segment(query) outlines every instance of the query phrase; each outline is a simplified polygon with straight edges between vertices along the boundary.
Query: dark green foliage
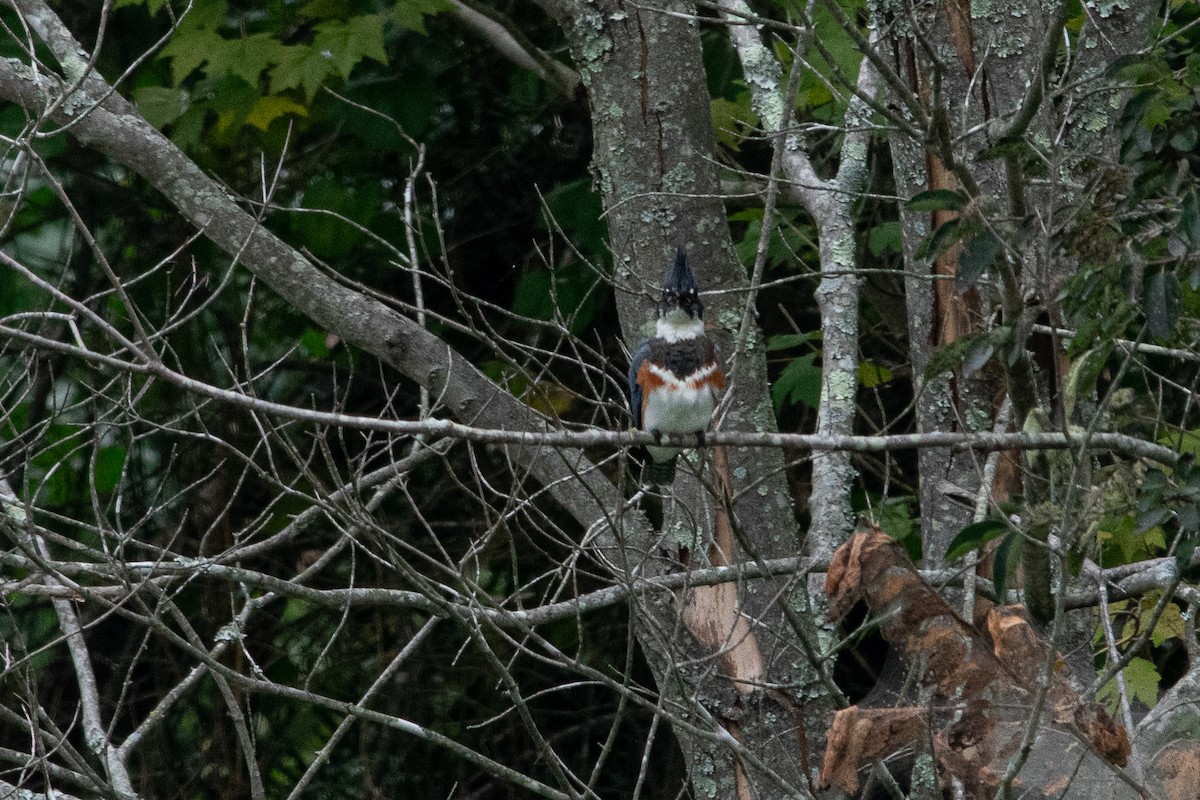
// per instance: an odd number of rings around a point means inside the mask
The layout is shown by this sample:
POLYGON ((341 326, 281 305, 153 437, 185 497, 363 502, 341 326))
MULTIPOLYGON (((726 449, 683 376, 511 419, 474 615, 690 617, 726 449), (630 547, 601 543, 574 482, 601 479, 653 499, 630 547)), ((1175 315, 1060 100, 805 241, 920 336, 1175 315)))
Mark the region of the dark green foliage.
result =
MULTIPOLYGON (((415 183, 416 254, 428 268, 424 295, 433 326, 467 302, 467 316, 527 342, 532 320, 569 319, 572 333, 609 344, 608 358, 620 358, 603 270, 608 261, 605 227, 586 167, 589 145, 583 106, 561 97, 437 14, 444 2, 351 2, 243 4, 199 1, 166 47, 132 73, 123 88, 143 113, 198 162, 261 208, 265 225, 345 278, 405 304, 414 301, 411 277, 396 265, 409 255, 402 213, 404 186, 423 144, 426 158, 415 183), (580 253, 545 265, 538 248, 568 243, 580 253)), ((332 488, 408 455, 386 440, 282 424, 265 447, 256 417, 203 402, 141 375, 127 378, 48 352, 22 351, 0 340, 0 373, 18 401, 0 406, 0 473, 47 515, 39 521, 88 547, 112 547, 94 531, 61 520, 111 521, 133 532, 123 557, 154 561, 162 546, 193 559, 231 547, 229 531, 250 531, 257 540, 278 534, 332 488), (91 390, 118 403, 118 412, 85 399, 91 390)), ((63 135, 39 139, 38 150, 68 186, 116 274, 134 277, 126 289, 149 327, 174 326, 156 343, 171 368, 211 385, 245 382, 264 400, 361 414, 416 416, 417 389, 317 328, 201 238, 181 247, 194 233, 152 190, 63 135)), ((476 470, 499 486, 514 481, 504 462, 460 446, 445 461, 408 478, 423 517, 403 494, 378 512, 387 529, 351 532, 320 523, 286 546, 244 561, 245 567, 290 578, 340 536, 364 536, 326 567, 325 586, 408 587, 384 558, 442 581, 437 553, 462 559, 488 520, 510 511, 503 498, 480 498, 467 478, 476 470)), ((292 601, 267 603, 222 659, 232 669, 356 703, 424 617, 393 609, 345 613, 292 601)), ((424 725, 553 783, 530 738, 500 712, 511 707, 493 667, 453 624, 443 624, 372 707, 424 725)), ((221 691, 206 677, 190 687, 132 763, 145 797, 250 797, 242 754, 221 691)), ((448 796, 455 785, 482 796, 508 796, 510 789, 439 747, 397 730, 358 726, 335 750, 307 796, 335 798, 448 796)), ((195 664, 192 654, 113 612, 85 604, 106 710, 123 705, 114 733, 123 738, 195 664)), ((130 336, 130 316, 86 247, 72 240, 65 209, 48 186, 27 192, 7 234, 6 248, 130 336)), ((601 687, 556 688, 573 680, 498 640, 491 644, 528 696, 532 713, 586 776, 615 718, 617 695, 601 687)), ((268 797, 284 797, 343 717, 334 709, 234 686, 235 700, 248 716, 268 797)), ((56 687, 46 712, 69 725, 75 700, 74 679, 52 609, 42 600, 9 595, 0 614, 0 634, 15 650, 2 684, 11 697, 24 684, 56 687)), ((583 536, 538 511, 535 521, 476 555, 478 585, 496 602, 507 601, 570 557, 561 541, 583 536)), ((635 681, 652 681, 638 654, 630 654, 623 608, 548 627, 538 633, 588 667, 615 675, 632 662, 635 681)), ((112 78, 168 27, 167 1, 117 3, 112 15, 101 71, 112 78)), ((196 577, 171 596, 202 642, 218 640, 243 596, 228 584, 196 577)), ((623 712, 622 731, 632 745, 613 753, 596 789, 608 796, 632 791, 650 716, 636 706, 623 712)), ((0 315, 65 307, 9 269, 0 269, 0 315)), ((587 390, 577 365, 560 358, 535 383, 559 414, 577 413, 572 386, 587 390)), ((680 769, 668 734, 659 729, 654 754, 664 768, 646 786, 678 786, 680 769)), ((49 335, 109 352, 111 344, 84 318, 49 335)), ((471 357, 496 357, 495 341, 446 329, 471 357)), ((550 22, 530 14, 526 33, 550 50, 560 45, 550 22)), ((0 110, 0 129, 15 137, 29 120, 12 106, 0 110)), ((77 31, 95 30, 97 5, 68 18, 77 31)), ((28 733, 5 724, 0 730, 4 746, 27 747, 28 733)), ((524 379, 526 355, 502 352, 505 368, 524 379)), ((150 596, 130 606, 133 613, 155 614, 150 596)))
POLYGON ((954 561, 970 552, 979 550, 983 545, 992 540, 1004 535, 1012 530, 1008 522, 997 520, 984 520, 963 528, 954 538, 948 546, 945 556, 946 561, 950 562, 954 561))
POLYGON ((984 230, 967 241, 959 257, 957 277, 960 282, 967 286, 975 284, 992 265, 995 260, 1003 251, 1003 244, 997 236, 991 230, 984 230))

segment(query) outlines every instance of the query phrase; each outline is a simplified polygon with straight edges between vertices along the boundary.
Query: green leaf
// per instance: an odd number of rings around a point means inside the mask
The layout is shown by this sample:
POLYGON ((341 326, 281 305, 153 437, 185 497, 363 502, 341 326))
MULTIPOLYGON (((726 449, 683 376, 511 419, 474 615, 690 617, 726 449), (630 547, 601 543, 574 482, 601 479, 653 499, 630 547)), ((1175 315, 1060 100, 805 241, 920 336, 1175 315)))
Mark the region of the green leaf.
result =
POLYGON ((190 103, 190 94, 182 89, 157 86, 145 86, 133 90, 133 99, 143 117, 156 128, 161 129, 174 122, 188 110, 190 103))
MULTIPOLYGON (((835 98, 829 86, 830 81, 836 84, 838 80, 831 66, 820 51, 814 46, 810 46, 806 54, 809 69, 803 69, 797 99, 798 105, 812 109, 816 118, 829 122, 843 117, 845 105, 840 97, 835 98)), ((858 73, 862 55, 848 34, 824 5, 818 3, 801 13, 811 16, 814 38, 820 41, 840 71, 841 75, 854 75, 858 73)), ((853 19, 860 4, 839 0, 839 4, 853 19)))
POLYGON ((1171 515, 1170 510, 1162 505, 1145 509, 1138 514, 1137 519, 1137 532, 1144 533, 1158 527, 1169 519, 1171 515))
POLYGON ((1029 143, 1022 137, 1012 137, 1000 140, 996 145, 982 149, 975 157, 976 161, 981 162, 1012 157, 1023 157, 1031 154, 1033 150, 1029 143))
POLYGON ((897 221, 888 221, 871 228, 868 235, 868 248, 871 254, 878 257, 888 252, 897 253, 902 253, 902 231, 901 224, 897 221))
POLYGON ((1159 270, 1147 276, 1143 290, 1143 310, 1145 314, 1149 331, 1158 338, 1168 338, 1173 332, 1179 320, 1181 289, 1178 279, 1174 273, 1164 270, 1159 270))
POLYGON ((1142 56, 1138 55, 1123 55, 1114 59, 1105 69, 1104 74, 1107 79, 1112 80, 1122 76, 1127 70, 1135 65, 1142 60, 1142 56))
POLYGON ((906 204, 908 210, 914 212, 927 212, 943 210, 960 211, 968 204, 968 198, 960 192, 944 189, 934 189, 921 192, 913 196, 906 204))
POLYGON ((1150 469, 1145 475, 1142 486, 1144 492, 1160 492, 1168 486, 1169 482, 1166 473, 1159 469, 1150 469))
POLYGON ((969 377, 983 368, 994 355, 997 344, 990 334, 972 343, 964 352, 962 362, 962 373, 964 377, 969 377))
POLYGON ((1152 130, 1166 123, 1171 118, 1171 109, 1167 102, 1160 96, 1154 96, 1147 105, 1142 117, 1141 123, 1143 128, 1147 130, 1152 130))
MULTIPOLYGON (((12 270, 5 269, 0 271, 0 316, 27 311, 31 311, 36 308, 41 301, 41 294, 38 289, 27 281, 18 277, 17 273, 12 270)), ((42 187, 29 194, 42 193, 51 195, 51 203, 55 202, 51 190, 47 187, 42 187)), ((11 405, 6 408, 6 416, 12 413, 15 406, 11 405)), ((13 417, 8 416, 7 423, 14 423, 13 417)))
POLYGON ((940 225, 932 235, 922 243, 916 254, 918 258, 926 258, 930 260, 935 260, 965 236, 969 231, 969 226, 965 224, 962 218, 954 218, 940 225))
POLYGON ((350 8, 352 0, 303 0, 298 8, 299 14, 312 20, 319 21, 331 19, 343 19, 350 15, 350 8))
POLYGON ((374 114, 354 107, 341 107, 339 116, 347 126, 347 131, 362 140, 370 150, 381 152, 406 149, 410 146, 400 133, 419 138, 433 123, 442 95, 433 75, 422 68, 401 69, 393 78, 382 79, 377 76, 368 81, 352 81, 345 92, 352 101, 375 111, 374 114))
POLYGON ((1185 75, 1187 83, 1194 87, 1200 86, 1200 54, 1193 52, 1186 57, 1185 64, 1185 75))
POLYGON ((174 124, 170 137, 177 146, 186 151, 191 151, 198 148, 203 136, 207 109, 201 106, 192 105, 174 124))
MULTIPOLYGON (((602 197, 595 189, 591 178, 582 178, 575 181, 557 185, 544 195, 545 206, 557 227, 586 254, 598 254, 606 252, 608 227, 604 220, 602 197)), ((545 219, 538 225, 541 230, 552 230, 545 219)))
POLYGON ((931 380, 944 373, 955 373, 961 366, 968 349, 988 336, 985 332, 973 332, 965 335, 940 347, 934 352, 927 365, 923 376, 926 381, 931 380))
POLYGON ((1159 56, 1152 56, 1148 57, 1143 55, 1130 58, 1118 58, 1114 66, 1119 65, 1123 77, 1139 83, 1147 84, 1156 83, 1171 77, 1172 72, 1168 64, 1159 56))
POLYGON ((1155 646, 1160 646, 1169 639, 1173 638, 1186 639, 1186 625, 1179 606, 1173 603, 1167 603, 1164 607, 1161 615, 1151 635, 1151 640, 1155 646))
POLYGON ((1175 515, 1176 523, 1181 531, 1195 531, 1200 528, 1200 511, 1194 503, 1185 503, 1178 508, 1175 515))
POLYGON ((287 46, 280 52, 280 61, 269 71, 270 87, 271 93, 276 94, 293 89, 302 89, 307 99, 311 99, 324 83, 326 77, 333 71, 334 67, 331 57, 307 46, 287 46))
POLYGON ((859 363, 857 372, 859 384, 865 388, 873 388, 888 383, 894 378, 894 374, 891 370, 868 361, 864 361, 859 363))
POLYGON ((1200 539, 1193 531, 1193 535, 1180 541, 1176 549, 1175 558, 1176 568, 1181 572, 1190 566, 1192 556, 1200 545, 1200 539))
POLYGON ((913 517, 913 509, 916 501, 915 497, 886 498, 881 507, 877 509, 874 520, 889 536, 898 541, 903 541, 920 529, 913 517))
POLYGON ((311 610, 309 606, 305 601, 293 598, 286 600, 283 604, 283 608, 279 620, 280 625, 291 625, 307 616, 311 610))
POLYGON ((770 390, 776 413, 780 413, 785 405, 799 403, 815 409, 819 406, 820 394, 821 368, 814 364, 817 353, 807 353, 790 362, 772 384, 770 390))
POLYGON ((1003 604, 1007 603, 1007 591, 1021 554, 1023 539, 1014 532, 1003 538, 993 555, 993 583, 998 603, 1003 604))
POLYGON ((329 346, 330 340, 329 334, 319 329, 310 327, 305 329, 301 335, 299 341, 301 346, 311 358, 320 359, 327 359, 331 351, 329 346))
POLYGON ((220 39, 220 45, 215 45, 209 55, 207 73, 216 76, 228 74, 242 78, 249 85, 258 86, 260 75, 272 65, 281 62, 288 48, 270 34, 260 33, 235 39, 220 39))
POLYGON ((198 30, 182 26, 161 51, 160 57, 170 59, 173 84, 178 86, 194 71, 209 61, 213 53, 224 46, 225 40, 214 31, 202 29, 198 30))
POLYGON ((163 7, 167 6, 169 0, 116 0, 112 6, 113 10, 125 7, 145 6, 149 14, 152 16, 156 15, 163 7))
MULTIPOLYGON (((769 268, 796 263, 797 255, 811 250, 814 246, 812 226, 797 223, 793 217, 801 213, 796 209, 780 209, 780 213, 776 215, 767 247, 766 263, 769 268)), ((729 217, 731 222, 747 222, 742 240, 735 244, 735 251, 743 264, 749 266, 755 263, 763 216, 762 208, 745 210, 729 217)))
POLYGON ((1182 455, 1200 456, 1200 428, 1191 429, 1177 432, 1168 430, 1158 438, 1158 444, 1175 449, 1182 455))
POLYGON ((272 122, 289 114, 295 114, 299 116, 307 116, 307 110, 305 106, 299 104, 285 96, 274 95, 259 97, 244 121, 248 124, 266 132, 272 122))
POLYGON ((977 550, 985 544, 1012 531, 1010 524, 1001 520, 984 520, 965 527, 956 535, 947 548, 945 559, 949 563, 973 551, 977 550))
POLYGON ((197 30, 217 30, 226 24, 229 18, 228 0, 207 0, 202 3, 194 3, 177 30, 176 35, 197 30))
POLYGON ((1196 190, 1193 188, 1187 192, 1182 202, 1180 221, 1180 227, 1193 248, 1200 249, 1200 202, 1198 202, 1196 190))
MULTIPOLYGON (((1140 657, 1134 657, 1122 671, 1126 691, 1130 701, 1139 701, 1148 708, 1153 708, 1157 703, 1161 677, 1152 662, 1140 657)), ((1119 702, 1119 689, 1115 677, 1097 692, 1097 699, 1111 708, 1116 708, 1119 702)))
POLYGON ((292 227, 300 235, 305 245, 319 257, 328 260, 343 258, 363 239, 363 233, 343 219, 352 220, 365 227, 369 227, 379 211, 381 203, 378 186, 361 187, 345 186, 333 178, 322 177, 313 180, 305 190, 301 204, 303 208, 334 212, 337 216, 329 214, 297 214, 292 217, 292 227))
POLYGON ((45 159, 57 158, 65 153, 68 143, 68 138, 63 134, 59 134, 37 139, 33 142, 35 151, 45 159))
POLYGON ((1159 82, 1159 86, 1164 96, 1172 103, 1176 103, 1183 100, 1188 99, 1191 93, 1188 87, 1183 83, 1171 76, 1159 82))
POLYGON ((1003 243, 989 230, 985 230, 967 242, 959 254, 957 280, 968 286, 972 286, 991 266, 1003 249, 1003 243))
POLYGON ((516 314, 532 319, 549 320, 560 317, 568 321, 570 330, 576 334, 593 320, 598 295, 596 289, 601 277, 583 263, 574 263, 557 267, 553 270, 532 270, 522 276, 516 288, 513 309, 516 314))
POLYGON ((327 55, 331 60, 335 68, 342 77, 348 77, 356 65, 365 58, 371 58, 384 64, 388 62, 383 35, 385 17, 381 14, 355 16, 345 21, 335 20, 318 24, 313 43, 314 51, 327 55))
POLYGON ((428 35, 425 26, 425 17, 452 10, 452 6, 449 0, 399 0, 392 9, 392 21, 402 28, 423 35, 428 35))
POLYGON ((1171 147, 1181 152, 1188 153, 1194 149, 1200 137, 1194 127, 1187 127, 1172 135, 1169 141, 1171 147))
POLYGON ((835 98, 828 85, 814 75, 807 75, 801 80, 801 85, 797 93, 797 108, 808 109, 819 107, 829 103, 835 98))
POLYGON ((123 446, 113 445, 101 448, 97 454, 94 471, 94 486, 98 492, 105 493, 113 491, 120 483, 126 458, 126 450, 123 446))
MULTIPOLYGON (((225 74, 220 77, 205 83, 211 87, 208 100, 208 108, 217 114, 217 120, 214 129, 217 134, 232 139, 241 129, 241 124, 252 109, 259 96, 258 90, 239 77, 229 74, 225 74)), ((198 89, 196 96, 201 94, 198 89)))
POLYGON ((736 152, 745 138, 747 129, 757 125, 759 119, 750 106, 750 92, 741 92, 735 101, 724 98, 714 98, 710 103, 710 110, 714 130, 718 143, 736 152))

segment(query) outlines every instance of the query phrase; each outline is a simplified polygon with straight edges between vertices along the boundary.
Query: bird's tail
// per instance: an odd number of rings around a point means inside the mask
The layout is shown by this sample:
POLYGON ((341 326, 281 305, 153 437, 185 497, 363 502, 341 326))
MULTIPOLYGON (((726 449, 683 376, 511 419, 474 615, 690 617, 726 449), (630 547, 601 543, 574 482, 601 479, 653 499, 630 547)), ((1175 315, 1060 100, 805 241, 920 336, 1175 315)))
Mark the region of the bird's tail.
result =
POLYGON ((665 487, 670 487, 674 482, 676 475, 676 464, 678 456, 674 455, 667 460, 663 461, 657 461, 652 458, 647 458, 642 473, 642 482, 646 485, 665 487))

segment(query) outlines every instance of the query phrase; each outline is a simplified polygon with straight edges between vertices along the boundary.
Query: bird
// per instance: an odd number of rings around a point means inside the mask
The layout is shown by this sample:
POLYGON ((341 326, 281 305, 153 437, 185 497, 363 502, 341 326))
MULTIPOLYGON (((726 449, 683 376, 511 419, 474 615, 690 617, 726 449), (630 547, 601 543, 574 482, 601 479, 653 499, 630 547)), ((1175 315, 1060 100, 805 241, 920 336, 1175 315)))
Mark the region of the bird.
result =
MULTIPOLYGON (((699 440, 709 428, 718 395, 725 388, 725 374, 719 362, 716 348, 704 330, 703 307, 685 249, 678 245, 674 263, 664 275, 661 299, 658 304, 655 336, 642 342, 632 357, 628 374, 630 406, 634 428, 654 433, 696 434, 699 440)), ((676 459, 682 448, 647 446, 649 458, 643 471, 643 483, 661 487, 668 486, 674 482, 676 459)))

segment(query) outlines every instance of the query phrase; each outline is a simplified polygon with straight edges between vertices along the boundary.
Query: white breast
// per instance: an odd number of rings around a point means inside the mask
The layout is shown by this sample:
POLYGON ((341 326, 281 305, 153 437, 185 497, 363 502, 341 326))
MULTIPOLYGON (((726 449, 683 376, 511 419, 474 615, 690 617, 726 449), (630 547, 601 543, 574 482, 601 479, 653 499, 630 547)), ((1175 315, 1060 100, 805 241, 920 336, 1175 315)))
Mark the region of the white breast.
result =
MULTIPOLYGON (((643 414, 643 425, 646 430, 668 433, 694 433, 708 430, 717 397, 712 388, 699 382, 716 370, 716 365, 712 365, 683 382, 669 372, 650 367, 653 374, 665 384, 650 391, 646 399, 643 414)), ((659 461, 667 460, 680 450, 676 448, 648 447, 652 457, 659 461)))

